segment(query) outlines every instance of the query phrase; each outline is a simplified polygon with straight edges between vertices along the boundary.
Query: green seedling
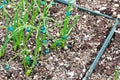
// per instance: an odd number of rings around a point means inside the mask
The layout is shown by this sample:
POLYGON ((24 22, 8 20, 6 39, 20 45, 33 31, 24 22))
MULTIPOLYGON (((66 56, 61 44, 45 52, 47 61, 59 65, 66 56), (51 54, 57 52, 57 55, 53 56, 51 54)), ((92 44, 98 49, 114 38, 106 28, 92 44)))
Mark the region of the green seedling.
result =
MULTIPOLYGON (((7 45, 11 39, 13 41, 13 45, 14 51, 17 51, 19 48, 19 52, 14 55, 8 62, 9 63, 17 57, 21 56, 22 60, 22 63, 24 67, 26 77, 28 77, 32 71, 34 67, 38 65, 38 64, 37 60, 42 56, 42 52, 43 53, 47 54, 50 53, 50 49, 53 48, 64 47, 66 44, 66 40, 79 18, 79 16, 78 15, 74 16, 72 16, 71 12, 72 8, 71 5, 68 5, 68 7, 66 11, 64 20, 59 22, 48 16, 49 12, 49 9, 53 6, 55 6, 55 4, 53 1, 53 0, 50 2, 45 1, 47 0, 34 0, 30 2, 27 1, 29 0, 21 0, 17 3, 19 3, 19 5, 15 4, 14 5, 8 0, 9 4, 14 7, 12 7, 15 13, 14 12, 14 16, 11 16, 7 11, 6 7, 4 6, 3 7, 3 18, 5 17, 7 27, 3 27, 6 28, 6 35, 7 35, 5 40, 6 40, 4 44, 0 50, 0 58, 4 57, 4 55, 7 45), (34 52, 28 50, 27 43, 29 39, 30 39, 33 32, 35 32, 35 49, 32 51, 34 52), (60 34, 58 37, 58 39, 55 39, 48 31, 56 27, 58 27, 60 34), (48 48, 48 45, 47 45, 49 41, 47 40, 52 39, 53 43, 52 43, 50 48, 48 48), (51 21, 55 23, 55 25, 51 27, 50 28, 48 24, 50 20, 51 21), (38 16, 39 16, 37 23, 35 22, 38 16), (73 21, 70 25, 70 20, 74 20, 73 21), (22 45, 22 46, 20 45, 21 43, 22 45), (42 6, 42 10, 41 8, 42 6)), ((7 71, 9 67, 7 65, 6 69, 7 71)), ((6 2, 3 4, 6 5, 6 2)), ((13 1, 14 3, 14 0, 13 1)))
POLYGON ((73 17, 71 17, 71 13, 72 7, 73 6, 69 5, 66 11, 66 15, 65 13, 66 16, 64 20, 63 21, 63 27, 60 31, 60 36, 62 37, 58 40, 54 40, 54 42, 51 46, 51 48, 56 48, 62 46, 60 47, 65 47, 67 38, 71 31, 73 27, 74 27, 78 20, 80 16, 77 15, 73 17), (74 18, 74 20, 72 24, 70 26, 70 23, 69 23, 72 18, 74 18))
POLYGON ((0 9, 4 9, 3 8, 8 2, 5 0, 1 3, 3 4, 0 4, 0 9))
POLYGON ((116 69, 114 73, 115 73, 115 80, 119 80, 119 73, 117 69, 116 69))
POLYGON ((25 74, 27 78, 29 76, 32 71, 31 70, 27 70, 25 74))

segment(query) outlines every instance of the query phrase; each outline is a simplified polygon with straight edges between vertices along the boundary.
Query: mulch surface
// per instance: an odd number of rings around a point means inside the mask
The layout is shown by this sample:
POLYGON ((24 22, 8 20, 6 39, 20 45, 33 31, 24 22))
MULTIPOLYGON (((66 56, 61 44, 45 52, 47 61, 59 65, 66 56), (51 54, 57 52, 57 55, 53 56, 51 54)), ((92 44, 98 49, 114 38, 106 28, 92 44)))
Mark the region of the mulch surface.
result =
MULTIPOLYGON (((13 51, 13 44, 12 40, 7 46, 7 49, 5 55, 3 59, 0 59, 0 80, 80 80, 82 79, 85 73, 89 68, 95 58, 103 43, 110 31, 114 23, 114 21, 105 18, 100 16, 94 16, 87 13, 74 8, 73 12, 72 10, 72 15, 76 15, 78 14, 81 16, 80 19, 75 26, 67 40, 67 44, 71 47, 69 48, 68 48, 53 50, 48 54, 41 57, 41 60, 38 60, 38 66, 36 66, 31 74, 27 79, 25 78, 25 74, 23 66, 21 63, 21 58, 17 58, 11 62, 11 69, 8 71, 4 70, 5 65, 6 65, 8 60, 17 52, 19 52, 19 50, 17 51, 13 51)), ((115 80, 115 76, 114 73, 115 69, 118 69, 120 75, 120 33, 115 33, 109 45, 95 68, 95 69, 89 78, 89 80, 115 80)), ((120 17, 120 11, 119 7, 120 5, 120 1, 118 0, 77 0, 76 3, 81 6, 87 8, 91 10, 99 11, 102 13, 115 17, 120 17)), ((57 4, 56 6, 50 9, 50 15, 51 17, 56 19, 57 20, 62 20, 64 16, 65 12, 65 10, 67 6, 62 4, 57 4)), ((6 30, 4 29, 0 29, 0 48, 4 44, 6 35, 5 36, 6 30)), ((0 27, 2 24, 2 26, 6 25, 4 19, 0 19, 0 27)), ((29 42, 33 41, 34 44, 34 36, 33 34, 32 40, 31 38, 29 42)), ((119 24, 117 30, 120 30, 120 26, 119 24)), ((2 15, 2 11, 0 11, 0 15, 2 15)), ((34 46, 33 45, 31 44, 32 48, 34 46)), ((119 75, 119 80, 120 78, 120 76, 119 75)))

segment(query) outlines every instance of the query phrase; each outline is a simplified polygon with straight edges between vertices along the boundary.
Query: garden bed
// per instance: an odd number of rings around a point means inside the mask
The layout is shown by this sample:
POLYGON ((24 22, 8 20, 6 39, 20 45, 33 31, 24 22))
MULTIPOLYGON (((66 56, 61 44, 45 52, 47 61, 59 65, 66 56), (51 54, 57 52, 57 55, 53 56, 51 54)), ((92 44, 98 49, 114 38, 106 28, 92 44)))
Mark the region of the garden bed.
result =
MULTIPOLYGON (((64 48, 60 48, 51 50, 49 54, 44 54, 38 61, 38 66, 35 67, 32 72, 28 78, 25 77, 25 71, 23 66, 21 62, 21 57, 16 58, 10 63, 11 69, 7 71, 4 68, 6 65, 9 59, 19 52, 19 49, 16 51, 13 50, 13 44, 12 40, 7 44, 7 48, 4 57, 0 59, 0 80, 80 80, 85 74, 85 73, 89 68, 91 64, 95 58, 109 32, 111 29, 114 23, 114 21, 105 18, 100 16, 94 16, 87 13, 74 8, 71 13, 71 15, 80 15, 80 19, 79 20, 74 27, 71 32, 67 39, 67 44, 64 48), (68 49, 67 45, 68 46, 70 47, 68 49)), ((114 73, 116 69, 120 72, 120 34, 116 32, 110 44, 103 55, 92 74, 89 79, 92 80, 111 80, 109 79, 115 80, 115 75, 114 73)), ((118 6, 119 5, 120 7, 120 1, 116 0, 92 0, 94 1, 88 0, 80 0, 82 1, 77 0, 76 3, 83 7, 85 7, 91 10, 94 10, 99 11, 108 15, 116 17, 119 17, 120 13, 120 10, 118 6)), ((67 7, 66 5, 61 4, 57 4, 57 5, 51 8, 49 13, 51 13, 48 15, 56 20, 62 20, 64 17, 65 11, 67 7)), ((28 46, 31 51, 34 49, 35 44, 35 36, 36 32, 34 32, 28 42, 28 46)), ((0 47, 4 44, 6 35, 6 29, 4 29, 0 28, 0 47)), ((7 9, 9 13, 9 14, 14 15, 14 13, 13 8, 9 8, 9 4, 7 4, 7 9)), ((6 22, 5 22, 4 18, 0 18, 0 26, 6 26, 6 22)), ((52 30, 51 33, 53 36, 55 31, 57 35, 58 28, 54 28, 54 33, 52 30)), ((2 16, 2 10, 0 10, 0 16, 2 16)), ((120 26, 119 24, 118 29, 119 31, 120 26)))

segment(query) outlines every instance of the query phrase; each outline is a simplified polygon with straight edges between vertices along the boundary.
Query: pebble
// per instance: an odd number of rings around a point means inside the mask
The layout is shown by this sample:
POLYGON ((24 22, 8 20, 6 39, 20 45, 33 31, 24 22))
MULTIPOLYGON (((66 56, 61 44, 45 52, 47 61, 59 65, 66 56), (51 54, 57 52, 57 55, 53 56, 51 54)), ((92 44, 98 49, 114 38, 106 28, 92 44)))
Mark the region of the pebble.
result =
POLYGON ((67 75, 70 75, 68 76, 72 77, 74 76, 74 72, 68 72, 67 75))
POLYGON ((111 11, 116 11, 118 9, 115 7, 113 7, 111 11))
POLYGON ((38 75, 34 75, 33 79, 35 80, 38 79, 38 75))
POLYGON ((32 46, 28 44, 29 49, 30 47, 32 46))
POLYGON ((57 77, 53 77, 52 80, 58 80, 58 78, 57 77))
POLYGON ((63 61, 61 64, 60 62, 60 66, 63 66, 64 65, 63 61))
POLYGON ((65 46, 64 49, 67 50, 68 48, 69 47, 65 46))
POLYGON ((86 72, 86 71, 85 67, 82 71, 82 72, 86 72))
POLYGON ((0 26, 2 24, 1 20, 0 22, 0 26))
POLYGON ((54 70, 55 68, 56 67, 51 67, 51 70, 54 70))
POLYGON ((75 56, 75 60, 78 61, 81 59, 77 57, 76 58, 75 56))
POLYGON ((106 72, 106 73, 109 77, 112 73, 111 69, 108 69, 106 72))
POLYGON ((114 4, 115 7, 119 7, 119 4, 114 4))
POLYGON ((57 32, 56 35, 58 38, 60 36, 59 32, 57 32))
POLYGON ((113 12, 113 16, 116 16, 117 14, 117 12, 113 12))
POLYGON ((102 20, 97 20, 97 23, 100 23, 101 21, 102 20))
POLYGON ((53 57, 49 57, 48 60, 53 60, 53 57))
POLYGON ((8 10, 10 7, 11 9, 11 5, 7 5, 8 10))
POLYGON ((51 69, 51 66, 50 65, 46 65, 47 70, 48 69, 51 69))
POLYGON ((58 59, 56 58, 54 58, 54 61, 58 61, 58 59))
POLYGON ((106 58, 108 59, 106 60, 108 60, 112 61, 112 57, 110 56, 106 58))
POLYGON ((46 0, 50 2, 52 0, 46 0))
MULTIPOLYGON (((66 74, 73 77, 75 75, 75 73, 71 71, 66 74)), ((52 80, 59 80, 60 77, 59 76, 55 76, 52 78, 52 80)), ((34 76, 32 75, 33 79, 38 79, 39 76, 41 76, 41 75, 35 75, 34 76)), ((61 62, 59 62, 59 65, 68 65, 68 64, 64 64, 64 61, 61 60, 61 62)), ((49 70, 53 70, 56 67, 48 66, 49 70)), ((89 20, 91 20, 91 19, 89 19, 89 17, 85 15, 83 15, 82 18, 86 19, 88 17, 89 20)), ((83 64, 86 65, 86 62, 85 61, 87 61, 87 59, 81 63, 80 64, 83 65, 83 64)), ((49 57, 48 60, 54 60, 54 57, 49 57)), ((77 60, 80 60, 81 61, 82 58, 80 59, 80 58, 77 58, 77 57, 75 58, 75 57, 73 59, 75 59, 77 61, 77 60)), ((106 9, 106 7, 102 7, 100 8, 102 10, 106 9)), ((72 53, 72 52, 70 52, 70 56, 71 54, 77 54, 81 52, 78 52, 78 53, 72 53)), ((81 28, 82 24, 80 24, 81 26, 79 26, 79 30, 82 30, 81 28)), ((83 74, 81 73, 81 74, 77 74, 80 75, 80 77, 83 77, 83 74)), ((84 72, 86 71, 86 69, 81 70, 81 72, 83 71, 84 72)), ((88 40, 89 36, 86 35, 86 37, 85 38, 87 38, 88 40)), ((110 70, 107 72, 107 74, 110 74, 110 70)), ((117 16, 117 13, 115 12, 115 13, 112 13, 117 16)), ((55 75, 58 75, 58 73, 55 73, 55 75)), ((97 23, 101 22, 98 20, 97 23)), ((77 70, 78 67, 75 67, 76 69, 77 70)), ((118 1, 118 0, 114 0, 114 1, 118 1)), ((108 57, 108 59, 112 59, 108 57)), ((72 58, 70 57, 71 60, 72 60, 72 58)), ((59 73, 61 72, 58 70, 59 73)), ((117 7, 118 5, 115 5, 117 7)), ((66 59, 66 58, 63 58, 63 59, 66 59)), ((62 70, 65 71, 65 69, 62 70)), ((63 75, 63 78, 65 75, 63 75)), ((86 50, 85 52, 87 52, 86 50)), ((64 54, 62 54, 64 56, 64 54)), ((102 64, 104 64, 103 62, 102 64)), ((71 66, 73 66, 72 64, 71 66)), ((55 72, 56 70, 54 70, 55 72)), ((44 75, 45 77, 46 75, 44 75)), ((73 80, 75 80, 74 78, 73 80)), ((59 34, 56 34, 59 35, 59 34)), ((66 47, 67 50, 67 47, 66 47)), ((44 59, 43 62, 44 62, 44 59)), ((68 63, 69 63, 69 60, 68 63)), ((50 64, 47 64, 50 65, 50 64)), ((97 2, 97 1, 96 2, 97 2)), ((85 21, 85 20, 84 21, 85 21)), ((90 25, 91 26, 91 25, 90 25)), ((83 30, 84 31, 84 30, 83 30)), ((87 32, 86 32, 87 33, 87 32)), ((76 35, 75 35, 76 36, 76 35)), ((81 44, 82 44, 82 43, 81 44)), ((84 54, 83 54, 84 55, 84 54)), ((44 56, 43 56, 44 57, 44 56)), ((107 57, 107 56, 106 56, 107 57)), ((57 59, 56 59, 57 60, 57 59)), ((65 62, 66 63, 66 62, 65 62)), ((48 71, 49 72, 49 71, 48 71)), ((52 72, 52 71, 51 71, 52 72)), ((43 74, 42 75, 43 75, 43 74)), ((66 78, 65 79, 66 79, 66 78)), ((63 79, 64 80, 64 79, 63 79)), ((97 79, 96 80, 97 80, 97 79)))
POLYGON ((113 0, 114 2, 118 2, 118 0, 113 0))
POLYGON ((80 77, 83 77, 83 74, 80 74, 80 77))
POLYGON ((86 19, 88 17, 85 15, 83 15, 83 18, 86 19))
POLYGON ((106 7, 102 7, 98 10, 102 11, 108 9, 106 7))
POLYGON ((117 18, 120 18, 120 14, 119 15, 118 13, 117 18))
POLYGON ((120 54, 120 50, 118 50, 114 53, 119 54, 120 54))

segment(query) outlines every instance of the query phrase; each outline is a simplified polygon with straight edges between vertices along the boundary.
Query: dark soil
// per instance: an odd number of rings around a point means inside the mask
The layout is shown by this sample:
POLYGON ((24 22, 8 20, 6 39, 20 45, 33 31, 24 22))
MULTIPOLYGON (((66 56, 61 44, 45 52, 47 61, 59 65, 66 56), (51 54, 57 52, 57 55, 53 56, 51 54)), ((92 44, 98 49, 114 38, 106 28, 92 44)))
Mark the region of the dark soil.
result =
MULTIPOLYGON (((48 54, 41 57, 41 60, 38 61, 39 65, 35 67, 33 71, 30 76, 26 79, 24 69, 22 64, 21 63, 21 58, 19 57, 12 61, 10 65, 11 65, 11 69, 8 71, 4 70, 5 65, 6 65, 8 60, 15 55, 15 53, 20 51, 13 51, 13 44, 12 40, 7 46, 7 49, 5 54, 4 59, 0 59, 0 80, 77 80, 81 80, 85 73, 89 68, 95 58, 103 43, 110 31, 114 23, 114 21, 105 18, 100 16, 94 16, 87 13, 74 8, 73 12, 72 10, 72 15, 77 15, 78 13, 81 17, 74 28, 73 29, 70 35, 67 40, 67 44, 71 47, 69 48, 68 48, 53 50, 48 54)), ((114 72, 116 68, 120 73, 120 35, 119 33, 115 33, 108 47, 101 58, 95 69, 89 78, 89 80, 115 80, 115 77, 114 72)), ((77 0, 76 3, 81 6, 92 10, 99 11, 102 13, 106 14, 111 16, 120 18, 120 11, 119 7, 120 5, 120 1, 118 0, 77 0)), ((50 9, 50 16, 56 19, 57 20, 62 20, 65 12, 66 6, 62 4, 57 4, 56 6, 50 9)), ((6 35, 5 36, 6 30, 4 29, 0 29, 0 48, 4 44, 6 35)), ((1 18, 0 25, 1 26, 6 25, 5 22, 4 18, 1 18)), ((29 42, 33 41, 33 43, 34 43, 34 35, 33 34, 33 38, 31 38, 29 42)), ((12 9, 8 9, 10 14, 12 14, 12 9)), ((34 49, 33 46, 34 44, 30 44, 32 47, 29 49, 34 49)), ((120 30, 120 25, 119 25, 117 30, 120 30)), ((0 15, 2 15, 2 11, 0 11, 0 15)), ((119 78, 120 80, 120 76, 119 74, 119 78)))

